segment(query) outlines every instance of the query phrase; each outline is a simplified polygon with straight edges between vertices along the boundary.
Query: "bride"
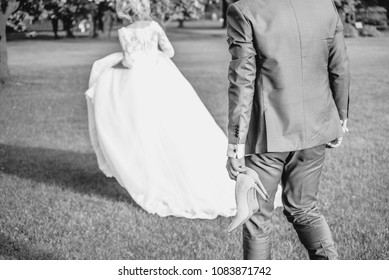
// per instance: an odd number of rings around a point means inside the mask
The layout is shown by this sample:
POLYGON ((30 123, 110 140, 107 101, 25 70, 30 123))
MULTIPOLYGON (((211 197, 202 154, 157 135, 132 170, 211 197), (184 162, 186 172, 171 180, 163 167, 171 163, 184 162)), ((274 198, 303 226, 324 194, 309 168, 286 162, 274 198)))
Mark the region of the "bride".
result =
POLYGON ((144 210, 160 216, 175 216, 189 218, 213 219, 219 215, 227 217, 235 215, 236 210, 234 181, 230 180, 225 169, 227 139, 192 87, 170 59, 174 54, 174 50, 162 28, 150 18, 150 5, 148 0, 118 1, 117 10, 119 16, 132 22, 129 26, 120 28, 118 32, 119 39, 123 52, 115 53, 95 62, 92 69, 87 96, 89 127, 92 144, 97 157, 99 167, 106 176, 116 178, 119 183, 144 210))

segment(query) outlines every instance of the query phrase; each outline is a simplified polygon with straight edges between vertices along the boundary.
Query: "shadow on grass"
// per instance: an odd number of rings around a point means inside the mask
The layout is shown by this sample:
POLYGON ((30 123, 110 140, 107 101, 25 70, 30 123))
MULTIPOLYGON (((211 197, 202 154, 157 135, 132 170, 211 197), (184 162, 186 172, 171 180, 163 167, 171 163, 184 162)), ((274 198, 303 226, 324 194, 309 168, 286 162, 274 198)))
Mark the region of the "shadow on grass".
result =
POLYGON ((68 188, 74 191, 82 194, 95 195, 110 199, 117 201, 124 201, 129 203, 135 207, 139 207, 132 199, 128 193, 119 185, 115 179, 107 178, 99 171, 94 153, 87 154, 69 151, 32 147, 23 147, 4 144, 0 144, 0 172, 7 174, 14 175, 20 178, 30 179, 38 182, 56 185, 62 188, 68 188))
POLYGON ((60 259, 53 254, 39 249, 34 249, 29 246, 28 242, 22 241, 17 241, 13 240, 9 237, 1 233, 0 234, 0 259, 4 259, 31 260, 39 260, 60 259))

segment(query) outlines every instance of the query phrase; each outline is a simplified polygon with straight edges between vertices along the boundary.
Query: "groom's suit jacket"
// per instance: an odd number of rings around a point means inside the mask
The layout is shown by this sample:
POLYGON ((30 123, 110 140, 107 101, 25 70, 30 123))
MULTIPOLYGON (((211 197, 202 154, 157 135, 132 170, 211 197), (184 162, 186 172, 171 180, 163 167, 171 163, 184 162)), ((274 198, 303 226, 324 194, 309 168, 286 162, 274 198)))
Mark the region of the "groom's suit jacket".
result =
POLYGON ((305 149, 327 143, 342 135, 340 120, 347 120, 349 101, 349 65, 343 33, 343 27, 332 0, 240 0, 229 6, 227 15, 229 51, 232 57, 230 64, 228 77, 230 82, 229 91, 229 119, 228 130, 229 148, 234 147, 234 156, 272 152, 281 152, 305 149))

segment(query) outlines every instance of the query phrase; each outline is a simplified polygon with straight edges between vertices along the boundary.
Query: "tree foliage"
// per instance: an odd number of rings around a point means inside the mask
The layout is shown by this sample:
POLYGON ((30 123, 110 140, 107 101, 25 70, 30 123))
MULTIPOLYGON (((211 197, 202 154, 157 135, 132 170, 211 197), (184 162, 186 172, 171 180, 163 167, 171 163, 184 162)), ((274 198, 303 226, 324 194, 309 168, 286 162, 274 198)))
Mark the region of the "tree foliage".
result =
MULTIPOLYGON (((8 20, 8 25, 17 31, 25 31, 25 20, 28 19, 32 22, 40 18, 46 18, 51 20, 53 25, 53 30, 57 38, 58 25, 58 21, 62 21, 64 30, 66 31, 68 37, 73 37, 72 29, 74 28, 76 23, 84 19, 89 19, 90 15, 92 18, 93 26, 100 29, 102 25, 102 20, 107 10, 114 12, 114 0, 19 0, 20 4, 18 11, 11 16, 8 20)), ((94 36, 98 33, 94 30, 94 36)))
POLYGON ((376 25, 387 26, 387 16, 388 18, 387 10, 389 7, 389 0, 334 0, 335 3, 338 9, 343 21, 346 23, 353 24, 357 21, 362 21, 363 23, 376 25))
POLYGON ((165 22, 176 20, 180 22, 180 26, 182 27, 184 21, 201 18, 200 17, 204 14, 205 6, 210 0, 150 0, 151 4, 152 16, 160 21, 165 22))
POLYGON ((173 7, 173 15, 175 19, 182 21, 193 19, 197 19, 201 16, 204 11, 204 9, 205 1, 197 0, 172 0, 173 7))
POLYGON ((113 11, 113 0, 43 0, 43 7, 48 13, 49 18, 52 20, 54 32, 56 33, 55 29, 58 29, 53 25, 58 25, 58 20, 62 21, 64 29, 67 33, 67 37, 73 37, 73 33, 72 30, 77 22, 86 19, 92 19, 94 31, 93 32, 94 37, 98 36, 97 35, 97 29, 102 29, 102 23, 105 11, 109 10, 113 11))
POLYGON ((171 0, 150 0, 151 6, 151 16, 161 22, 167 22, 171 20, 172 16, 172 5, 171 0))

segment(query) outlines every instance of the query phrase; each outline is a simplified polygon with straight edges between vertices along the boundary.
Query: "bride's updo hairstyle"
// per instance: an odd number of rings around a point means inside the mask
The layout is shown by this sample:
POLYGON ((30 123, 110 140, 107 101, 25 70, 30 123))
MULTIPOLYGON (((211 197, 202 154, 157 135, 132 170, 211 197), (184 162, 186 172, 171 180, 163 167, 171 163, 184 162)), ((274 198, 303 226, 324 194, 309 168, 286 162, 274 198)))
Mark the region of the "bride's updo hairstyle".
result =
POLYGON ((141 20, 151 20, 150 11, 150 4, 149 0, 117 0, 116 9, 117 14, 119 18, 127 19, 130 23, 141 20))

